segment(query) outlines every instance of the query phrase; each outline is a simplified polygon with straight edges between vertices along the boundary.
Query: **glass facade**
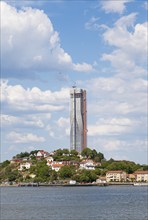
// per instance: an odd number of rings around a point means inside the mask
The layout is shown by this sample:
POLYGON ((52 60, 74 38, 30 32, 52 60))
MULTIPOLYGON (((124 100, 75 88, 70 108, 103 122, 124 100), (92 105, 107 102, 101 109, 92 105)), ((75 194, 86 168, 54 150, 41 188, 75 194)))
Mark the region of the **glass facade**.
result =
POLYGON ((87 121, 86 112, 87 114, 86 107, 86 91, 81 89, 76 88, 72 88, 70 91, 70 131, 70 148, 71 150, 74 149, 80 152, 86 147, 87 143, 87 121))

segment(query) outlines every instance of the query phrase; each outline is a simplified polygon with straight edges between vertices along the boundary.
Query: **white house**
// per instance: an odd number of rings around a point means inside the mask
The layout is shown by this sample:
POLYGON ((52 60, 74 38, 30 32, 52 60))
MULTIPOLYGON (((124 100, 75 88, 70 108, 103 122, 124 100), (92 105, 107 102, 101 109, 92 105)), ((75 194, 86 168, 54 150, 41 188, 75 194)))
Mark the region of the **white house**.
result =
POLYGON ((44 159, 48 162, 53 162, 53 160, 54 160, 52 156, 48 156, 44 159))
POLYGON ((101 176, 103 177, 98 177, 100 178, 96 179, 96 183, 106 183, 106 177, 105 176, 101 176))
POLYGON ((125 172, 121 170, 115 170, 111 171, 108 171, 106 174, 106 181, 109 182, 121 182, 124 181, 122 182, 126 181, 126 172, 125 172))
POLYGON ((80 164, 80 167, 78 168, 82 169, 91 170, 95 170, 95 163, 91 160, 84 160, 86 161, 82 161, 80 164))
POLYGON ((28 162, 20 164, 20 166, 18 170, 22 171, 24 169, 30 169, 30 168, 32 164, 33 163, 28 162))
POLYGON ((51 166, 53 171, 54 169, 57 173, 59 171, 62 166, 65 166, 62 164, 52 164, 51 166))
POLYGON ((49 153, 43 150, 39 150, 36 155, 38 157, 46 157, 50 154, 49 153))

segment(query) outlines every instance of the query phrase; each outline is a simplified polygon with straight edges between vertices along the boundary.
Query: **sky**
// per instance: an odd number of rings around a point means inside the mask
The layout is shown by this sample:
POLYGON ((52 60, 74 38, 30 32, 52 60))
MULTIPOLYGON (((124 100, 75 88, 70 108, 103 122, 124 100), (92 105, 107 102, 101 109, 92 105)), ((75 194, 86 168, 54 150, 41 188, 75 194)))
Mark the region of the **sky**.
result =
POLYGON ((148 28, 147 23, 148 3, 144 0, 137 0, 71 1, 57 0, 53 1, 47 0, 22 1, 16 0, 0 1, 1 21, 1 130, 1 161, 12 158, 17 153, 39 149, 43 149, 50 152, 59 148, 69 148, 70 144, 70 139, 69 135, 70 127, 69 111, 70 101, 70 88, 74 85, 87 91, 87 107, 88 147, 103 153, 106 159, 128 160, 145 165, 148 161, 147 153, 148 151, 147 138, 148 133, 147 124, 147 58, 148 58, 147 35, 148 28))

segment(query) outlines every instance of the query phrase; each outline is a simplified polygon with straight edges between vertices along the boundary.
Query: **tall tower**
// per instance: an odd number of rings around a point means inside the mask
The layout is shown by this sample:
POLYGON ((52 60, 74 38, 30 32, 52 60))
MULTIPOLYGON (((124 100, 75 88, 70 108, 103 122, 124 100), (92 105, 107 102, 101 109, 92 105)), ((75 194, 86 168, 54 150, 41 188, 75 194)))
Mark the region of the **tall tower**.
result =
POLYGON ((80 152, 86 147, 87 147, 87 116, 86 97, 86 91, 84 90, 73 87, 70 91, 70 131, 70 150, 74 149, 80 152))

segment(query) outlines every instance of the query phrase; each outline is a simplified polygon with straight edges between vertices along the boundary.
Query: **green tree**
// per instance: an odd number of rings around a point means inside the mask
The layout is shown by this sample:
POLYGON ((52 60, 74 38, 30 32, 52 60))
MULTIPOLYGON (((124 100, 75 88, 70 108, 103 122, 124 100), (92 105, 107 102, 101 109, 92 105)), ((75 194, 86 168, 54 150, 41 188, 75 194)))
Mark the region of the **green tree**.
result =
POLYGON ((93 159, 97 156, 97 152, 94 148, 91 153, 91 159, 93 159))
POLYGON ((87 183, 91 182, 96 181, 97 177, 96 173, 94 172, 96 171, 85 170, 81 170, 77 172, 78 173, 74 175, 73 179, 77 181, 77 182, 81 182, 82 184, 82 182, 87 183))
POLYGON ((101 162, 104 158, 104 154, 100 152, 97 154, 97 158, 98 156, 100 160, 99 162, 101 162))
POLYGON ((31 151, 30 154, 31 155, 37 154, 39 150, 33 150, 35 151, 31 151))
POLYGON ((12 170, 14 171, 10 171, 12 172, 8 174, 8 181, 12 182, 13 181, 14 181, 19 177, 21 176, 18 171, 19 170, 12 170))
POLYGON ((91 158, 92 156, 92 150, 89 148, 84 148, 82 152, 81 153, 82 156, 87 158, 91 158))
POLYGON ((73 149, 73 150, 70 151, 70 154, 73 156, 77 156, 78 154, 78 152, 77 151, 73 149))
POLYGON ((62 154, 65 154, 69 155, 69 150, 67 149, 63 149, 62 152, 62 154))
POLYGON ((53 169, 50 173, 50 181, 58 180, 57 179, 58 176, 56 171, 54 170, 53 169))
POLYGON ((96 175, 101 175, 101 170, 98 168, 96 168, 94 172, 95 172, 96 175))
MULTIPOLYGON (((148 165, 142 165, 142 167, 144 171, 148 170, 148 165)), ((138 169, 138 168, 137 167, 137 169, 138 169)))
POLYGON ((49 177, 49 168, 46 163, 47 163, 45 159, 43 157, 43 160, 39 161, 38 161, 36 165, 30 168, 30 173, 32 173, 36 175, 35 179, 39 181, 37 182, 43 182, 48 181, 49 177))
POLYGON ((10 161, 8 160, 6 160, 0 164, 1 169, 2 168, 7 167, 10 163, 10 161))
POLYGON ((74 167, 72 166, 64 166, 60 168, 59 173, 60 178, 64 179, 69 178, 71 178, 73 175, 75 171, 74 167))
POLYGON ((81 175, 80 173, 79 180, 82 184, 82 182, 88 183, 89 181, 89 177, 85 174, 87 173, 82 173, 81 175))
POLYGON ((26 152, 21 152, 21 153, 16 155, 15 158, 20 158, 29 157, 30 153, 26 152))

